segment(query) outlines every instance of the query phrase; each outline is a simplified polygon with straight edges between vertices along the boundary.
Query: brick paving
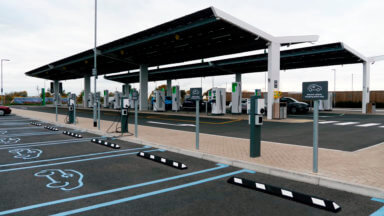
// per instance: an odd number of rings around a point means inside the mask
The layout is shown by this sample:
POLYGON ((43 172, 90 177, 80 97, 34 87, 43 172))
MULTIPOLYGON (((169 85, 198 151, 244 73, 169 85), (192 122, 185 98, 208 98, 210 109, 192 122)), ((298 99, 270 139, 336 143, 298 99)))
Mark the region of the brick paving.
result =
MULTIPOLYGON (((354 152, 346 152, 337 150, 323 149, 319 148, 319 172, 315 174, 312 171, 312 148, 310 147, 270 142, 262 142, 261 146, 261 157, 257 158, 249 158, 249 139, 226 137, 207 134, 200 134, 200 150, 195 150, 195 133, 154 127, 144 126, 139 126, 138 139, 145 141, 162 145, 220 156, 236 160, 274 167, 295 172, 316 175, 344 182, 355 184, 370 186, 384 190, 384 143, 354 152)), ((17 109, 12 110, 17 115, 49 121, 55 121, 55 115, 51 114, 33 111, 17 109)), ((92 119, 86 118, 78 118, 79 123, 76 125, 84 129, 95 130, 93 126, 92 119)), ((101 120, 101 131, 106 132, 112 121, 101 120)), ((59 115, 59 122, 64 123, 65 115, 59 115)), ((134 125, 129 125, 129 131, 134 131, 134 125)), ((134 136, 124 136, 123 139, 130 139, 134 136)), ((118 136, 120 134, 112 133, 112 135, 118 136)))

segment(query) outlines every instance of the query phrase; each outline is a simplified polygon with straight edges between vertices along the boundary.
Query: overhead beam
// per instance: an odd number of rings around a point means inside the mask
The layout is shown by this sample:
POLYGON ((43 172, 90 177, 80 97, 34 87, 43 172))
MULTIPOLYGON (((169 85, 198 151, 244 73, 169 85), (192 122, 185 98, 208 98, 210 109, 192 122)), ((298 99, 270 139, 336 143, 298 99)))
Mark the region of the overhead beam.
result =
POLYGON ((293 43, 291 44, 299 43, 314 42, 318 41, 319 37, 318 35, 306 35, 302 36, 292 36, 276 37, 276 42, 280 43, 281 44, 288 44, 293 43))

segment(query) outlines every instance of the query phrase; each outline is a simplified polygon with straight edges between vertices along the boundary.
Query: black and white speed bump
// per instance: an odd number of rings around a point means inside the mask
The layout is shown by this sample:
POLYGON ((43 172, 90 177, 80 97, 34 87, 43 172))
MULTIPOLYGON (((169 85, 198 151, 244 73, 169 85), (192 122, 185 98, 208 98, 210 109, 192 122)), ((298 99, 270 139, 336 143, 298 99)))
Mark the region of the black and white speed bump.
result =
POLYGON ((44 126, 44 128, 50 130, 54 131, 58 131, 58 128, 49 126, 44 126))
POLYGON ((38 126, 42 126, 42 124, 40 123, 34 122, 30 122, 31 125, 38 126))
POLYGON ((82 135, 80 134, 75 133, 68 131, 63 131, 63 134, 71 136, 77 138, 82 138, 82 135))
POLYGON ((137 155, 140 157, 141 157, 155 161, 178 169, 187 169, 187 166, 185 164, 175 161, 171 160, 158 156, 143 152, 139 152, 137 155))
POLYGON ((95 143, 105 146, 110 147, 116 149, 120 149, 120 146, 117 144, 102 140, 96 139, 95 139, 90 140, 94 143, 95 143))
POLYGON ((333 201, 327 200, 321 198, 292 191, 274 186, 261 183, 234 176, 228 179, 228 183, 259 191, 270 194, 278 196, 312 206, 318 208, 333 212, 337 212, 341 210, 341 207, 333 201))

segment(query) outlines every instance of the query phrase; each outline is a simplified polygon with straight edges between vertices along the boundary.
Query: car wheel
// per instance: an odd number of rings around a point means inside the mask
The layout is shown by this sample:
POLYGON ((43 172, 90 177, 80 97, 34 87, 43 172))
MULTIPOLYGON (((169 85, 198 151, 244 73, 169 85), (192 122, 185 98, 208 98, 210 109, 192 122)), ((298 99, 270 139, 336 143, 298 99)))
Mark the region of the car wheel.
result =
POLYGON ((291 111, 292 114, 296 114, 297 112, 297 111, 296 107, 292 107, 290 111, 291 111))
POLYGON ((0 116, 4 116, 5 114, 4 110, 0 110, 0 116))

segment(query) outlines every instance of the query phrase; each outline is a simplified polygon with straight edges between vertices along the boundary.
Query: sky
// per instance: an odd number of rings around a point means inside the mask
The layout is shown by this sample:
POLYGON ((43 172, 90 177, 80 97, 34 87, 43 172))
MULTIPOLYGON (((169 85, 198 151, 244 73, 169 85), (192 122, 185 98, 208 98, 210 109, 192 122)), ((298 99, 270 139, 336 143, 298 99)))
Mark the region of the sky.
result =
MULTIPOLYGON (((384 55, 384 28, 382 22, 384 18, 384 1, 380 0, 268 0, 192 0, 98 0, 98 46, 208 7, 213 6, 274 36, 307 35, 320 35, 319 41, 314 44, 343 42, 366 56, 384 55)), ((0 59, 7 59, 11 61, 3 62, 4 92, 9 92, 26 90, 30 96, 38 95, 39 89, 44 87, 49 88, 49 81, 28 77, 24 73, 28 71, 93 47, 94 21, 94 0, 0 0, 0 59)), ((362 90, 362 64, 355 64, 326 67, 281 71, 280 82, 280 91, 297 92, 301 91, 301 83, 307 81, 329 81, 329 90, 334 90, 334 71, 336 71, 336 91, 362 90)), ((183 89, 202 86, 204 91, 212 87, 226 87, 229 92, 231 83, 236 79, 234 75, 226 76, 173 80, 171 84, 178 84, 183 89)), ((252 73, 242 75, 243 85, 243 90, 265 89, 265 73, 252 73)), ((371 65, 371 90, 384 90, 384 61, 371 65)), ((121 91, 121 83, 106 80, 101 76, 98 80, 97 90, 121 91)), ((63 88, 68 92, 80 93, 84 86, 83 79, 63 81, 63 88)), ((149 82, 149 92, 167 81, 149 82)), ((299 46, 290 46, 294 48, 299 46)))

